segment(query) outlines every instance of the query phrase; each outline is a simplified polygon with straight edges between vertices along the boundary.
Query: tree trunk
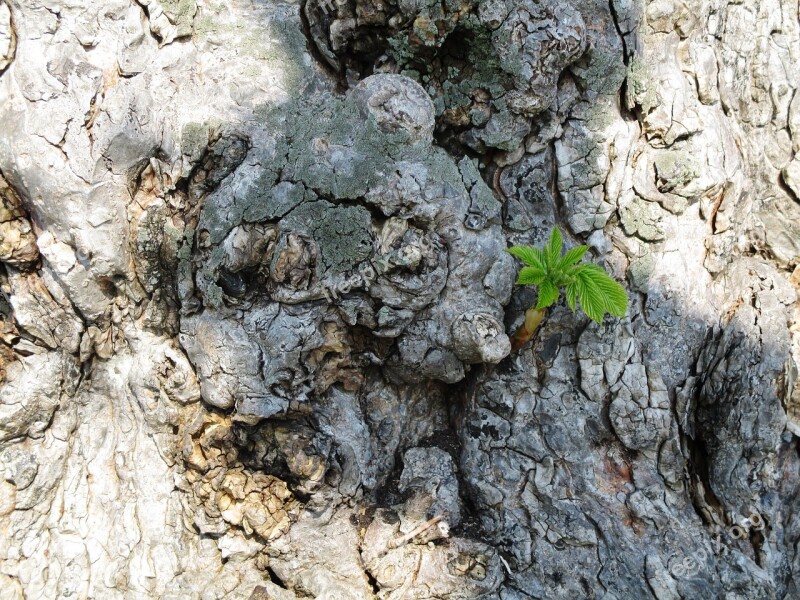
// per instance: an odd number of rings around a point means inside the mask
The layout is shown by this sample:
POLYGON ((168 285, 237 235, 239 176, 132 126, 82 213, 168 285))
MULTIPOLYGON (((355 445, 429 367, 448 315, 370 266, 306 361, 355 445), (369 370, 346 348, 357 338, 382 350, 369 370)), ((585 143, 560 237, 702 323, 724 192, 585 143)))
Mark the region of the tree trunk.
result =
POLYGON ((0 598, 324 598, 753 599, 800 597, 800 307, 800 24, 796 0, 609 0, 304 1, 216 0, 0 0, 0 598), (552 308, 530 344, 512 353, 509 337, 520 326, 536 292, 513 286, 518 266, 504 250, 511 244, 542 244, 555 225, 626 286, 631 298, 627 317, 596 324, 560 303, 552 308))

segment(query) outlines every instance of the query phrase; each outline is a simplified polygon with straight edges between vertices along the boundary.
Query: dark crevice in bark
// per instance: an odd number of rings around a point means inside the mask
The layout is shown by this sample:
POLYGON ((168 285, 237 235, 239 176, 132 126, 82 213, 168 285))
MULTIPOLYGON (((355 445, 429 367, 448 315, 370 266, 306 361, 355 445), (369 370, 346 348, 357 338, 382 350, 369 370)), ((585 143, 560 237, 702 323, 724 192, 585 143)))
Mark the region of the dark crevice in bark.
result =
MULTIPOLYGON (((556 224, 561 226, 562 231, 566 231, 574 237, 574 233, 569 226, 567 216, 567 210, 565 202, 558 184, 558 161, 556 157, 556 138, 549 143, 552 174, 550 178, 551 194, 554 201, 554 208, 556 224)), ((569 119, 567 118, 564 123, 569 119)))
POLYGON ((163 42, 163 38, 154 31, 152 29, 150 25, 151 21, 150 18, 150 14, 148 6, 137 1, 137 4, 141 9, 144 15, 146 23, 145 22, 146 27, 145 28, 147 31, 160 46, 163 42))
POLYGON ((614 26, 622 45, 623 55, 623 60, 626 67, 629 65, 630 56, 629 55, 625 34, 623 33, 620 25, 619 18, 615 4, 615 0, 609 0, 609 8, 614 26))
POLYGON ((780 173, 777 179, 776 183, 777 187, 781 190, 792 200, 796 203, 800 204, 800 197, 795 192, 787 183, 783 173, 780 173))
MULTIPOLYGON (((311 30, 311 25, 308 15, 308 4, 309 0, 301 0, 299 8, 299 13, 302 31, 306 40, 306 45, 309 52, 313 59, 336 85, 336 91, 340 94, 344 94, 348 88, 346 77, 342 72, 331 65, 320 49, 315 40, 311 30)), ((330 0, 333 4, 335 0, 330 0)))
POLYGON ((364 569, 364 572, 369 584, 371 587, 373 593, 377 596, 381 589, 380 585, 375 577, 369 569, 364 569))
POLYGON ((489 534, 481 523, 481 510, 472 495, 471 487, 464 478, 461 467, 463 447, 462 440, 463 430, 465 426, 464 421, 468 413, 477 406, 476 396, 480 387, 500 365, 480 364, 473 368, 464 380, 451 386, 452 392, 450 396, 453 400, 448 421, 451 435, 454 442, 453 451, 457 453, 453 458, 456 465, 456 476, 458 480, 459 497, 462 510, 461 523, 451 530, 452 534, 479 541, 491 546, 495 545, 489 534))
POLYGON ((389 508, 396 505, 401 504, 406 500, 410 493, 400 493, 399 486, 399 482, 404 466, 402 458, 402 452, 399 450, 395 452, 394 465, 391 472, 375 492, 375 500, 377 507, 385 507, 389 508))
POLYGON ((2 76, 8 68, 15 60, 16 54, 17 39, 14 14, 12 10, 10 4, 6 4, 9 14, 9 28, 10 40, 8 56, 4 59, 8 62, 4 67, 0 68, 0 76, 2 76))
POLYGON ((269 576, 271 582, 282 589, 289 590, 289 589, 283 579, 279 577, 275 571, 270 566, 266 566, 266 570, 269 576))
POLYGON ((717 516, 723 515, 723 507, 710 485, 709 468, 705 444, 701 439, 697 439, 684 435, 683 441, 688 453, 687 459, 688 481, 693 510, 708 527, 716 525, 709 520, 711 515, 706 514, 705 506, 710 506, 717 516))
MULTIPOLYGON (((615 0, 608 0, 610 12, 614 26, 622 46, 622 56, 625 67, 629 69, 635 53, 633 49, 629 49, 626 34, 623 33, 620 23, 620 19, 615 4, 615 0)), ((638 117, 628 104, 628 75, 627 73, 621 84, 618 94, 618 106, 622 117, 627 121, 637 121, 638 117)))

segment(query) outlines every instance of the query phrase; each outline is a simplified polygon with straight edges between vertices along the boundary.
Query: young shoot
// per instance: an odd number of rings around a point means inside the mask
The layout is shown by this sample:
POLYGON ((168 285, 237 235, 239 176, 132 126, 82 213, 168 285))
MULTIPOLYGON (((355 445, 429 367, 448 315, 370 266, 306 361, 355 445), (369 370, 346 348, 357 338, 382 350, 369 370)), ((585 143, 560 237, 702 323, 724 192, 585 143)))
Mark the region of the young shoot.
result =
POLYGON ((521 269, 516 284, 538 286, 538 302, 526 311, 525 320, 512 338, 512 350, 518 350, 533 337, 545 314, 546 309, 558 301, 562 289, 565 293, 567 303, 574 313, 578 305, 591 320, 601 323, 606 313, 622 318, 627 312, 628 298, 624 288, 609 276, 602 267, 589 263, 580 263, 590 246, 578 246, 562 254, 563 238, 558 228, 554 228, 548 244, 540 248, 529 246, 514 246, 506 250, 526 265, 521 269))

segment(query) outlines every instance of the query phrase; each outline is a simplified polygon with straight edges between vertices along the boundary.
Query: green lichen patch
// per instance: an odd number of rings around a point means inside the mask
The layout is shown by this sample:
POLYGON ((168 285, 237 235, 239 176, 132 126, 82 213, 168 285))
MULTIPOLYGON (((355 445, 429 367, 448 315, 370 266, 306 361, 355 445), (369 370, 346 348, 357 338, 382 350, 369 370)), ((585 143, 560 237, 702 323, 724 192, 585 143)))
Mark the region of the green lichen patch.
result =
POLYGON ((479 215, 488 223, 493 221, 499 219, 501 210, 501 203, 497 200, 492 192, 483 180, 475 162, 465 157, 458 163, 459 171, 462 177, 463 183, 469 193, 471 200, 470 213, 479 215))
POLYGON ((351 98, 340 101, 329 100, 323 104, 298 104, 292 107, 291 115, 282 127, 291 134, 291 139, 286 140, 287 154, 284 176, 296 182, 301 182, 321 195, 341 200, 354 200, 364 196, 373 185, 382 178, 395 160, 402 159, 410 160, 423 159, 431 152, 428 144, 409 144, 409 132, 402 130, 389 133, 380 130, 372 115, 362 113, 351 98))
POLYGON ((284 181, 273 186, 274 176, 271 172, 265 171, 254 183, 241 206, 244 220, 251 222, 280 219, 305 200, 311 200, 317 197, 302 185, 284 181))
POLYGON ((197 11, 197 5, 195 0, 160 0, 161 8, 173 24, 181 24, 192 21, 197 11))
POLYGON ((646 252, 644 255, 631 261, 627 275, 630 283, 631 289, 645 293, 648 291, 648 283, 655 267, 655 260, 652 252, 646 252))
POLYGON ((280 222, 282 231, 305 234, 316 242, 319 252, 319 270, 318 275, 323 276, 328 273, 342 273, 352 269, 372 255, 374 244, 372 231, 370 212, 361 206, 349 206, 335 205, 323 200, 303 203, 280 222))
POLYGON ((632 109, 636 106, 640 106, 644 114, 647 114, 658 105, 658 99, 654 90, 654 86, 649 66, 642 58, 636 57, 629 64, 627 76, 627 96, 628 108, 632 109))
POLYGON ((180 141, 182 153, 188 157, 191 162, 199 160, 205 150, 207 149, 209 141, 209 125, 198 123, 187 123, 183 128, 181 132, 180 141))
POLYGON ((646 241, 656 241, 663 240, 665 236, 661 227, 664 212, 657 203, 647 201, 636 196, 633 201, 620 209, 621 222, 624 230, 628 235, 634 235, 646 241))
MULTIPOLYGON (((619 91, 626 78, 631 76, 631 72, 627 70, 620 51, 592 50, 580 61, 569 69, 580 79, 583 87, 602 95, 616 95, 619 91)), ((641 73, 641 64, 637 68, 637 74, 641 73)), ((639 78, 639 83, 645 80, 639 78)))
POLYGON ((203 303, 206 307, 213 308, 217 308, 223 305, 224 292, 222 288, 215 283, 209 283, 203 295, 203 303))
POLYGON ((700 166, 694 157, 683 151, 665 151, 657 154, 654 163, 657 178, 656 182, 660 191, 666 193, 672 192, 682 195, 687 195, 687 187, 700 176, 700 166))

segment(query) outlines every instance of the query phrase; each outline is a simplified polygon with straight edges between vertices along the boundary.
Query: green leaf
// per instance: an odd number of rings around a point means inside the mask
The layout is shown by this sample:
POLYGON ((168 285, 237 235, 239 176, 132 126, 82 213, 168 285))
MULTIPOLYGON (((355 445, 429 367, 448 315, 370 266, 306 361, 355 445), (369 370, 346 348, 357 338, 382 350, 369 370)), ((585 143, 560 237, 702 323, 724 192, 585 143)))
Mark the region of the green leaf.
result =
POLYGON ((584 245, 578 246, 566 252, 559 260, 556 266, 556 270, 561 271, 579 262, 583 259, 584 256, 589 249, 589 246, 584 245))
POLYGON ((563 240, 562 235, 559 229, 556 226, 551 233, 549 245, 547 249, 547 266, 551 269, 555 268, 561 255, 561 251, 563 244, 563 240))
POLYGON ((577 282, 578 294, 581 308, 588 317, 600 324, 605 313, 602 297, 602 293, 596 285, 591 279, 586 279, 579 274, 577 282))
POLYGON ((542 250, 534 247, 517 245, 506 249, 506 252, 522 260, 527 265, 531 267, 537 267, 543 270, 547 269, 546 259, 542 250))
POLYGON ((627 312, 628 298, 625 289, 607 274, 603 268, 594 264, 578 264, 585 256, 590 247, 584 245, 573 248, 562 255, 563 237, 558 228, 554 228, 550 236, 549 242, 541 248, 529 246, 513 246, 506 251, 520 259, 527 265, 519 273, 517 284, 538 286, 538 298, 536 308, 541 310, 550 306, 558 300, 561 288, 565 288, 567 305, 575 312, 580 302, 580 307, 589 318, 601 324, 606 313, 622 318, 627 312))
POLYGON ((607 274, 599 265, 589 264, 584 266, 584 270, 588 276, 592 279, 603 294, 604 307, 607 312, 618 317, 624 317, 627 311, 628 305, 628 297, 624 288, 607 274))
POLYGON ((591 264, 587 264, 576 268, 575 273, 577 288, 581 307, 586 314, 593 320, 600 323, 607 312, 615 316, 622 317, 627 311, 628 298, 624 288, 605 273, 601 267, 591 264))
POLYGON ((578 285, 576 281, 570 281, 566 286, 566 297, 567 303, 573 313, 576 311, 576 305, 578 293, 578 285))
POLYGON ((519 274, 516 284, 521 285, 539 285, 546 277, 546 272, 538 267, 524 267, 519 274))
POLYGON ((546 278, 539 286, 538 295, 538 299, 536 307, 538 309, 542 309, 550 306, 557 301, 559 294, 559 289, 553 282, 546 278))

